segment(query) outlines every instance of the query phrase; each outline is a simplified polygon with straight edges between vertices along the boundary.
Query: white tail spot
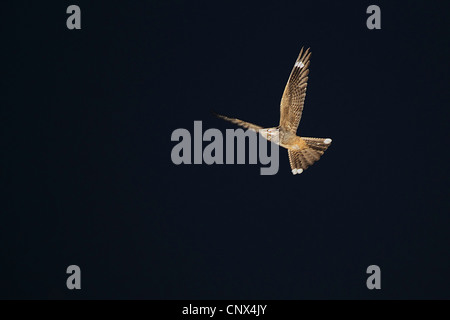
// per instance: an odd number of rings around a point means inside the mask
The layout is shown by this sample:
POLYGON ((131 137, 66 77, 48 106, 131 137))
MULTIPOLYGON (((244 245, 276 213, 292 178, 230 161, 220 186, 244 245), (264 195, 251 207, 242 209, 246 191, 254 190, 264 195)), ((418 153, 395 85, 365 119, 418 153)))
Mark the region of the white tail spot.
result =
POLYGON ((330 144, 332 141, 332 139, 328 138, 323 141, 325 145, 326 144, 330 144))

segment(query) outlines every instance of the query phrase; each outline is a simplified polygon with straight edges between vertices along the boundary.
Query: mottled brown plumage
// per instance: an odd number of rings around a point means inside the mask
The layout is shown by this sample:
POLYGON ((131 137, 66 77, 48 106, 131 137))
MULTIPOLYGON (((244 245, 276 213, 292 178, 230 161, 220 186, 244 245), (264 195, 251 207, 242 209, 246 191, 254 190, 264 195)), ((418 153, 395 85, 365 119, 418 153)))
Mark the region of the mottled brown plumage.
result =
POLYGON ((291 72, 281 100, 280 109, 280 119, 279 126, 270 128, 265 128, 245 121, 216 114, 218 117, 248 129, 258 132, 265 138, 280 145, 288 150, 290 164, 293 174, 301 173, 319 159, 331 144, 331 138, 311 138, 301 137, 296 135, 297 130, 302 114, 306 93, 311 53, 308 48, 305 52, 302 48, 291 72))

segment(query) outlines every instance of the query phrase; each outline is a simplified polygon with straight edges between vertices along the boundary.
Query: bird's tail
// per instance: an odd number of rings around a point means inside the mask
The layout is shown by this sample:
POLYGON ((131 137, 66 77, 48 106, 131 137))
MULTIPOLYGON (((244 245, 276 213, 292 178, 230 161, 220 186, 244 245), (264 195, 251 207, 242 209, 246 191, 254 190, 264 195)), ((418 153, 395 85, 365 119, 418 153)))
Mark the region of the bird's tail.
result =
POLYGON ((234 118, 231 118, 212 112, 215 116, 224 120, 231 122, 247 129, 249 129, 257 132, 261 129, 263 129, 263 127, 238 119, 234 118))
POLYGON ((332 140, 329 138, 311 138, 301 137, 306 143, 308 147, 298 150, 288 150, 289 158, 292 171, 293 174, 300 174, 310 166, 320 159, 320 158, 328 148, 331 144, 332 140))

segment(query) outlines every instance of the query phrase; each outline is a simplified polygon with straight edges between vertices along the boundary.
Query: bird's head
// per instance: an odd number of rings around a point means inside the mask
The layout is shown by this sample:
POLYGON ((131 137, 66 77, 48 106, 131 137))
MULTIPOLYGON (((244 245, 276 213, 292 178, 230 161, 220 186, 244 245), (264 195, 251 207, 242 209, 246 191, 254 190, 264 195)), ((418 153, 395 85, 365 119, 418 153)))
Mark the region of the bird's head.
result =
POLYGON ((268 128, 259 130, 259 132, 263 137, 269 141, 276 143, 279 141, 279 129, 278 127, 274 127, 272 128, 268 128))

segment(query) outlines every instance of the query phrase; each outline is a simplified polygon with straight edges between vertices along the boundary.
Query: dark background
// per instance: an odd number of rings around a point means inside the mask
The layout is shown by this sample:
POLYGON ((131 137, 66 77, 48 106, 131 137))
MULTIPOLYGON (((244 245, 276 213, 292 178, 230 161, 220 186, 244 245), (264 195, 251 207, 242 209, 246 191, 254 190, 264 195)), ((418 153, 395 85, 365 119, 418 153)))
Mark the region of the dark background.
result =
POLYGON ((239 3, 204 1, 10 1, 2 4, 1 22, 3 59, 1 92, 2 192, 0 230, 0 298, 171 299, 450 299, 448 130, 449 112, 449 8, 444 1, 403 2, 396 4, 387 1, 363 2, 314 1, 239 3), (193 121, 202 119, 204 128, 237 128, 210 115, 211 110, 266 126, 278 125, 279 100, 301 46, 311 47, 312 52, 308 93, 299 134, 333 138, 333 144, 320 161, 299 176, 292 176, 286 151, 280 148, 280 172, 273 176, 260 176, 259 165, 173 165, 171 133, 179 127, 193 132, 193 121), (81 266, 82 290, 69 291, 66 287, 66 267, 72 264, 81 266), (366 289, 366 268, 373 263, 381 267, 382 290, 366 289), (72 4, 80 5, 82 30, 66 29, 66 8, 72 4), (373 3, 381 7, 381 30, 366 29, 366 8, 373 3))

